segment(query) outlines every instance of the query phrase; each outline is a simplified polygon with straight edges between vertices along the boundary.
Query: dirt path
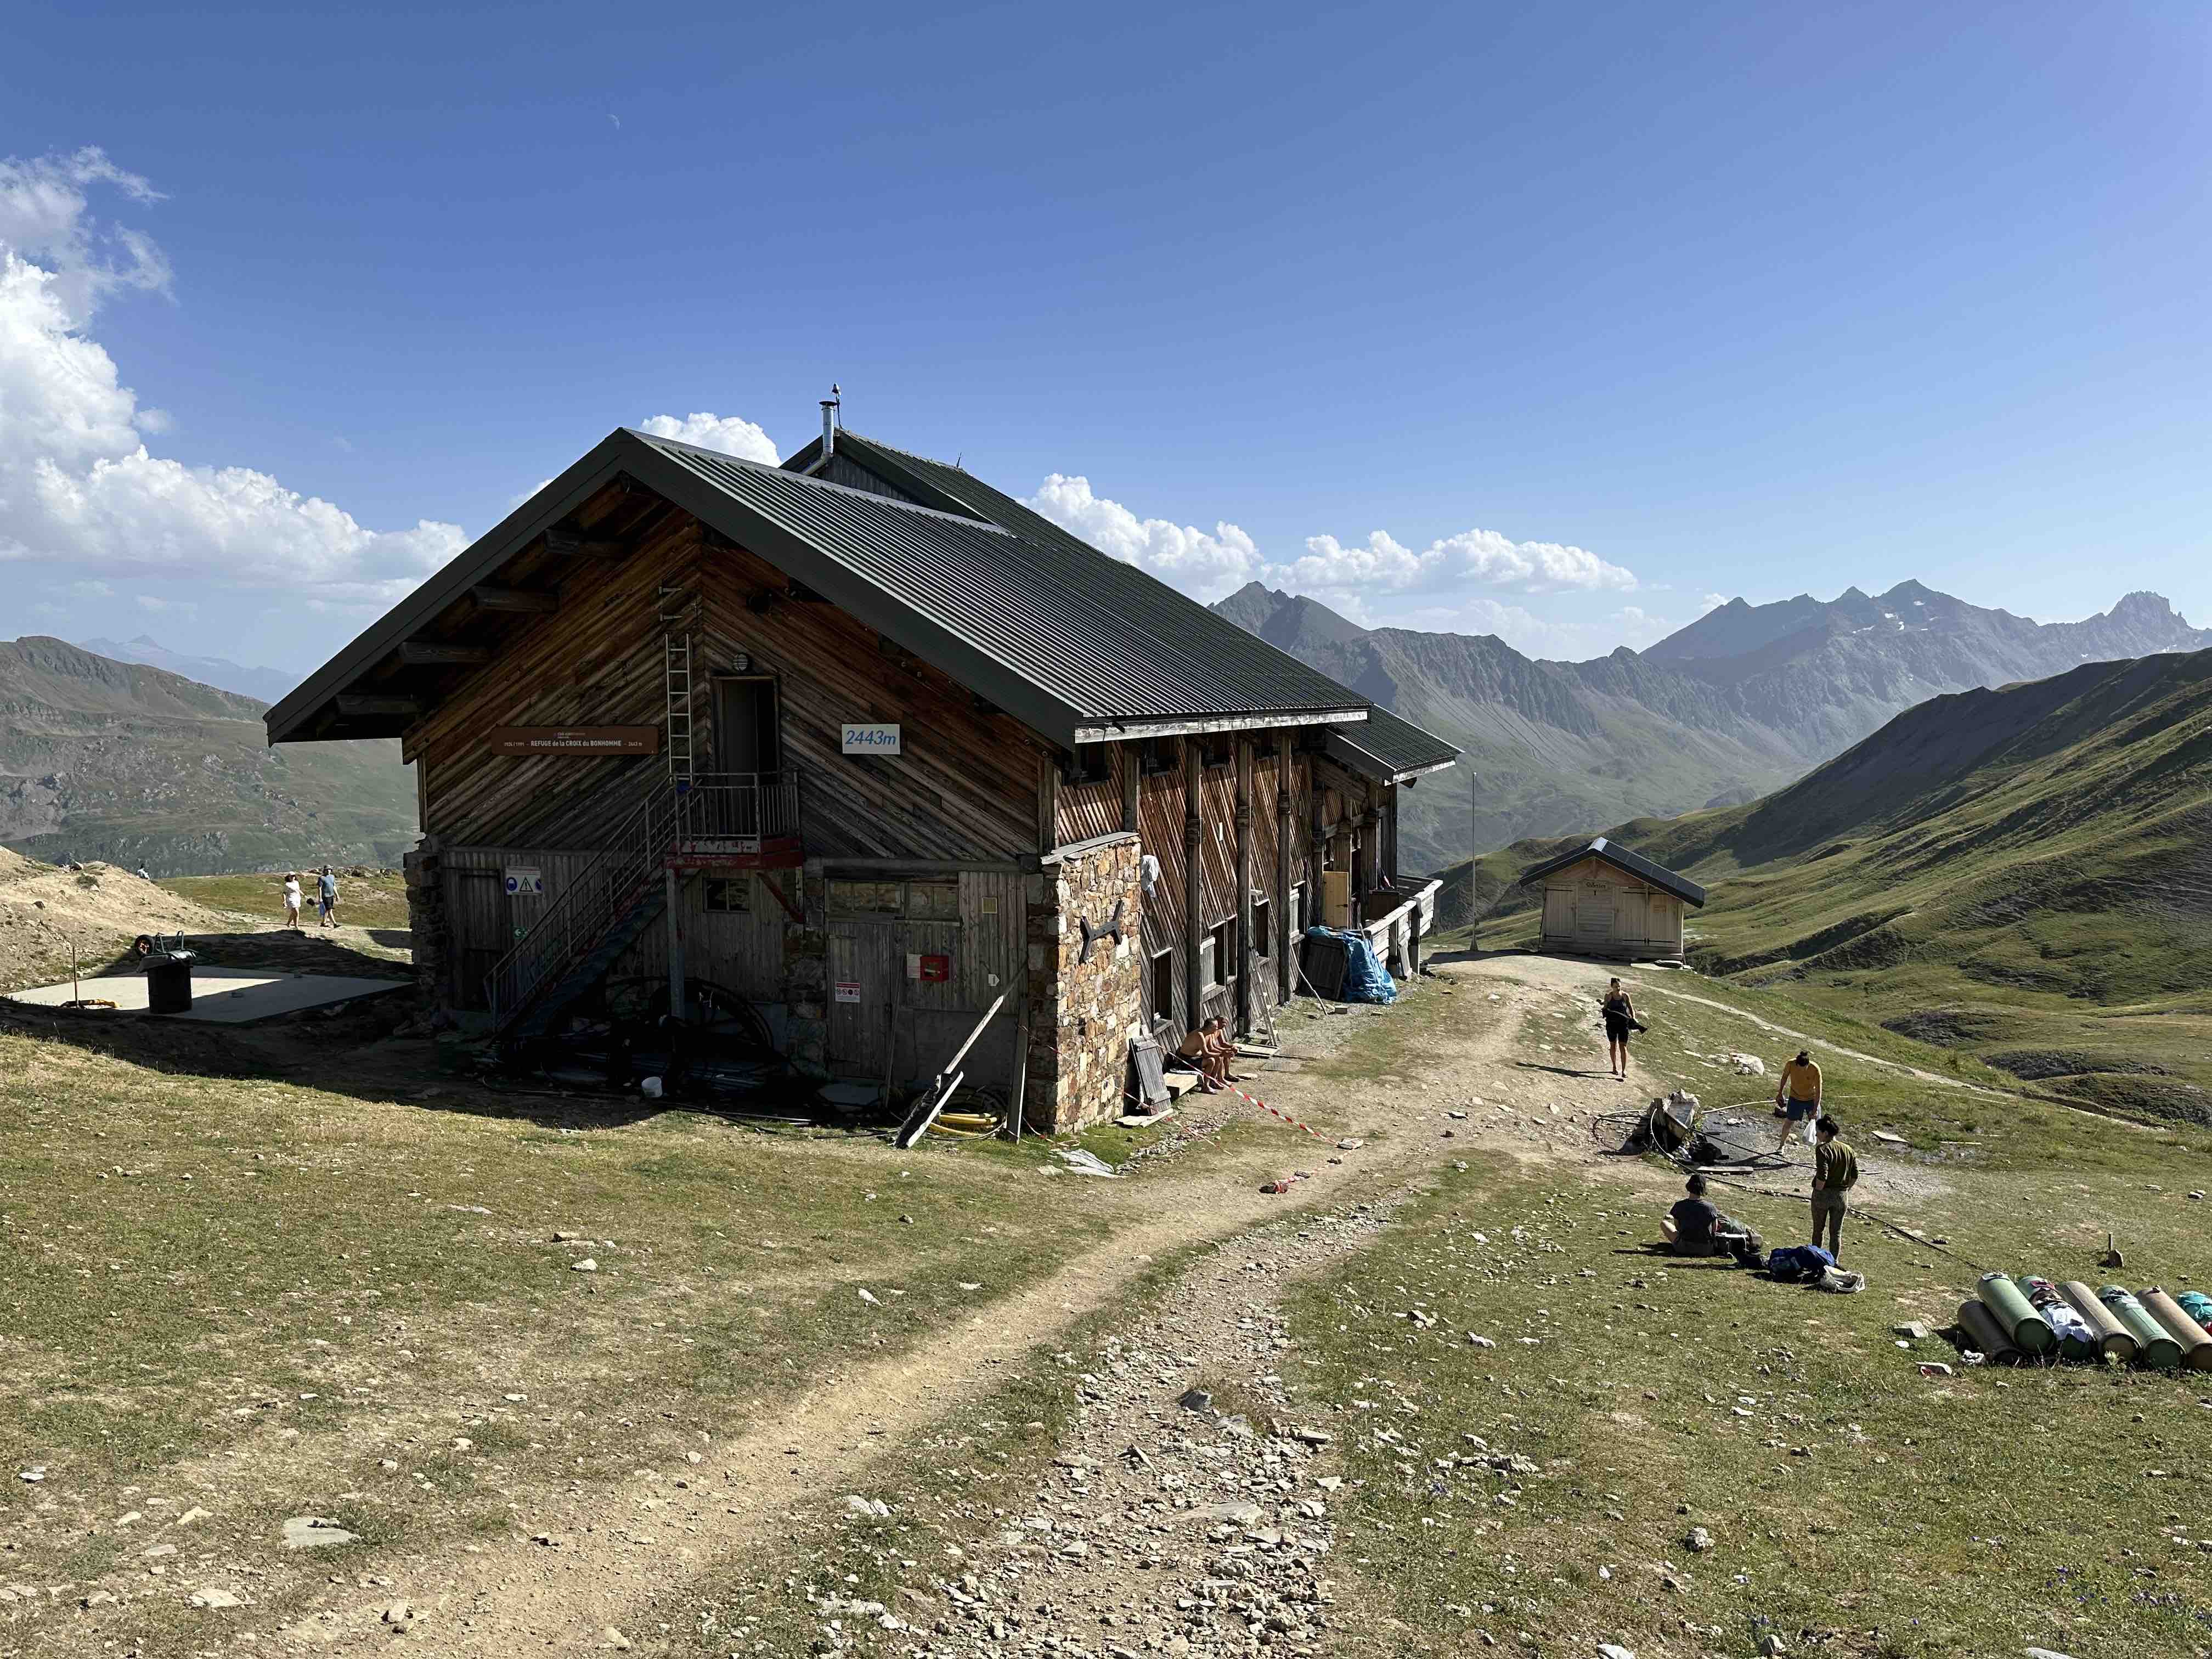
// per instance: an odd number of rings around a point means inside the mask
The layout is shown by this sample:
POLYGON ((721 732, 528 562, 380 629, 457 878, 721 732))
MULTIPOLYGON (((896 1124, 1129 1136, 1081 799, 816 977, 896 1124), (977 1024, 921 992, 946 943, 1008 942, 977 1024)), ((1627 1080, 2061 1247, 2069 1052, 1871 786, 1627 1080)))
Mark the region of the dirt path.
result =
POLYGON ((380 1571, 393 1587, 373 1604, 316 1616, 283 1632, 302 1647, 378 1639, 382 1610, 401 1595, 416 1610, 426 1640, 410 1650, 490 1655, 609 1646, 640 1608, 694 1572, 781 1541, 787 1514, 827 1494, 865 1490, 869 1466, 897 1452, 906 1436, 990 1391, 1004 1363, 1026 1354, 1088 1311, 1109 1304, 1150 1263, 1170 1253, 1234 1238, 1259 1224, 1399 1198, 1454 1145, 1556 1156, 1551 1143, 1590 1150, 1586 1109, 1598 1101, 1613 1107, 1635 1091, 1611 1082, 1545 1075, 1535 1088, 1507 1060, 1525 1010, 1553 1001, 1540 988, 1426 986, 1424 996, 1459 995, 1484 1014, 1460 1022, 1413 1085, 1331 1100, 1329 1085, 1310 1076, 1270 1075, 1277 1105, 1293 1114, 1333 1105, 1362 1148, 1340 1152, 1297 1135, 1271 1136, 1255 1156, 1182 1176, 1166 1171, 1146 1180, 1144 1218, 1054 1273, 904 1354, 826 1377, 791 1405, 775 1427, 700 1450, 698 1464, 672 1471, 641 1471, 615 1490, 521 1496, 512 1534, 474 1555, 386 1563, 380 1571), (1524 1131, 1500 1127, 1500 1103, 1539 1093, 1538 1118, 1524 1131), (1256 1191, 1262 1176, 1292 1164, 1313 1176, 1280 1197, 1256 1191), (1582 1119, 1573 1122, 1559 1099, 1571 1097, 1582 1119))

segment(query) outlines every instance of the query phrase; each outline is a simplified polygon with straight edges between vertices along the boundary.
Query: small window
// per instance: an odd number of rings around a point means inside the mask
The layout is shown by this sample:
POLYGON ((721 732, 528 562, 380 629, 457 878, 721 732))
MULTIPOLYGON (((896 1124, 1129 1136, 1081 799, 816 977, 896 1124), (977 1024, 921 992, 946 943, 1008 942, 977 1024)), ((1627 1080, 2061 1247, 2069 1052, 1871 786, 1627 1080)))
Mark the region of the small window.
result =
POLYGON ((1152 1012, 1156 1018, 1171 1019, 1175 1004, 1174 952, 1171 947, 1156 951, 1150 960, 1152 1012))
POLYGON ((1235 947, 1236 924, 1233 918, 1218 924, 1206 937, 1202 962, 1205 982, 1212 988, 1227 985, 1235 976, 1237 963, 1235 947))
POLYGON ((729 914, 749 913, 752 908, 753 878, 750 875, 732 878, 708 878, 703 883, 704 909, 709 914, 729 914))
POLYGON ((1262 899, 1255 901, 1252 908, 1253 951, 1256 959, 1266 960, 1271 957, 1273 932, 1271 925, 1272 909, 1270 901, 1262 899))
POLYGON ((1235 757, 1235 740, 1231 735, 1208 734, 1203 740, 1204 764, 1208 767, 1224 767, 1231 764, 1235 757))
POLYGON ((958 882, 955 881, 915 881, 908 884, 905 914, 909 919, 932 921, 958 921, 960 914, 958 882))
POLYGON ((1079 744, 1064 771, 1065 781, 1074 784, 1108 781, 1113 775, 1112 757, 1108 745, 1103 743, 1079 744))
POLYGON ((1145 774, 1155 775, 1170 773, 1177 769, 1176 740, 1168 738, 1155 738, 1145 741, 1140 748, 1141 769, 1145 774))
POLYGON ((901 903, 901 884, 896 881, 832 880, 830 884, 829 899, 830 910, 838 914, 897 915, 901 903))

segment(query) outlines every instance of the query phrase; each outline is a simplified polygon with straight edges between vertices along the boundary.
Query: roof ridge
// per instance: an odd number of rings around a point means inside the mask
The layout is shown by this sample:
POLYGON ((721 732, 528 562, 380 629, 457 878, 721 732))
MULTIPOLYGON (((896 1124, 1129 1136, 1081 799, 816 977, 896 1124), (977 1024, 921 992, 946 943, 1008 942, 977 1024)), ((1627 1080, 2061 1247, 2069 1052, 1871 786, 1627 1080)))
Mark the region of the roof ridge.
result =
POLYGON ((912 513, 953 522, 1019 540, 1026 538, 992 520, 935 508, 926 504, 840 483, 806 473, 789 471, 720 451, 627 427, 621 430, 661 449, 705 457, 719 464, 727 464, 806 486, 859 497, 912 513))

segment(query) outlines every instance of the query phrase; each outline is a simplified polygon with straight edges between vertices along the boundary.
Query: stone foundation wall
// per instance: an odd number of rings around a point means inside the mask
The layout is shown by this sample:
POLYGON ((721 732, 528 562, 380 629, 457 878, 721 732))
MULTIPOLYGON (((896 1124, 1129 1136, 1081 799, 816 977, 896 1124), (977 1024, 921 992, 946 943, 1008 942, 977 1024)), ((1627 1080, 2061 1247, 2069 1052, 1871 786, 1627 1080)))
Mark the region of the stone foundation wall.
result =
POLYGON ((434 837, 424 837, 416 848, 403 854, 403 870, 408 900, 414 976, 423 1008, 435 1010, 447 1006, 447 983, 450 935, 443 880, 444 866, 434 837))
POLYGON ((1123 1109, 1130 1040, 1143 1030, 1139 874, 1140 843, 1133 836, 1054 866, 1028 881, 1028 988, 1030 1013, 1025 1116, 1031 1124, 1060 1134, 1117 1115, 1123 1109), (1121 908, 1121 938, 1096 937, 1085 953, 1081 921, 1087 917, 1095 931, 1110 926, 1117 904, 1121 908))

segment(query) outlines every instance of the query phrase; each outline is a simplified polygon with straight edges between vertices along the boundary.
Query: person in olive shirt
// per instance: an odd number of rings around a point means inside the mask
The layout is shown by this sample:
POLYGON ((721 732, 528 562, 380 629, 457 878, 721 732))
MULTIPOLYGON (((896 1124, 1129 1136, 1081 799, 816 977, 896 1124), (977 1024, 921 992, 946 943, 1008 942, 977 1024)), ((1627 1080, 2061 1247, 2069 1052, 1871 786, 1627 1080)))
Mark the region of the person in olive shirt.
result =
POLYGON ((1840 1231, 1846 1207, 1846 1196, 1860 1175, 1855 1154, 1841 1136, 1836 1119, 1824 1116, 1818 1122, 1813 1187, 1811 1195, 1812 1245, 1821 1248, 1824 1225, 1830 1243, 1825 1248, 1840 1263, 1840 1231))

